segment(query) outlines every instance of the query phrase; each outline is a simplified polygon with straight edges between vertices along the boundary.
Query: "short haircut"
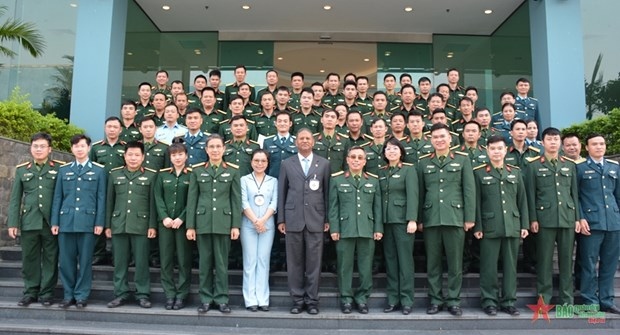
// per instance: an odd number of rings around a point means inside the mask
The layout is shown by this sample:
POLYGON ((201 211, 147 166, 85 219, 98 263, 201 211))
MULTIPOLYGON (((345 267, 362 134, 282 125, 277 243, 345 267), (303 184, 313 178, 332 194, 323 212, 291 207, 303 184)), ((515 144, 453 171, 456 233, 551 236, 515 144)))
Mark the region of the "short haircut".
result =
POLYGON ((438 109, 433 110, 431 116, 432 119, 436 114, 444 114, 444 116, 447 116, 447 114, 445 110, 446 109, 440 108, 436 108, 438 109))
POLYGON ((501 111, 503 112, 503 110, 507 107, 512 107, 512 108, 516 113, 516 108, 514 104, 507 102, 508 103, 504 103, 501 107, 501 111))
POLYGON ((303 88, 300 94, 300 96, 304 93, 308 93, 312 95, 313 96, 314 96, 314 92, 311 88, 305 87, 307 88, 303 88))
POLYGON ((468 91, 472 91, 476 92, 477 95, 478 93, 478 89, 474 86, 469 86, 466 88, 465 89, 466 94, 468 91))
POLYGON ((309 128, 303 127, 299 129, 296 133, 296 137, 300 137, 299 136, 302 132, 306 132, 310 134, 311 137, 313 137, 313 133, 312 132, 309 128))
POLYGON ((553 127, 549 127, 545 129, 544 129, 542 133, 542 137, 540 137, 544 140, 546 136, 559 136, 561 135, 561 131, 560 133, 559 129, 553 127))
POLYGON ((524 83, 530 84, 530 81, 526 78, 522 77, 518 79, 517 78, 516 85, 518 85, 518 84, 523 82, 524 83))
POLYGON ((366 76, 358 76, 356 79, 356 83, 359 83, 360 80, 366 80, 364 81, 369 82, 369 78, 366 76))
POLYGON ((251 159, 255 159, 253 158, 258 154, 263 154, 267 157, 266 158, 269 165, 270 156, 269 152, 267 150, 263 149, 257 149, 252 153, 251 158, 251 159))
POLYGON ((602 137, 605 141, 605 136, 603 134, 595 132, 588 135, 585 140, 585 144, 588 145, 589 140, 593 138, 600 137, 602 137))
POLYGON ((202 79, 201 78, 205 80, 206 82, 207 80, 207 78, 202 74, 198 74, 200 75, 195 76, 194 80, 194 84, 198 79, 202 79))
POLYGON ((275 72, 276 76, 279 76, 279 74, 275 69, 271 69, 266 71, 266 75, 268 75, 268 74, 273 72, 274 74, 275 72))
POLYGON ((467 128, 467 125, 473 124, 474 125, 477 127, 478 131, 481 131, 481 126, 478 122, 474 120, 469 120, 471 121, 466 122, 463 128, 464 130, 466 126, 467 128))
POLYGON ((306 79, 305 78, 304 74, 301 72, 293 72, 290 77, 292 80, 295 77, 301 77, 302 80, 306 79))
POLYGON ((530 124, 530 123, 534 123, 538 128, 538 122, 534 119, 530 119, 532 118, 525 120, 526 122, 526 126, 530 124))
POLYGON ((178 93, 176 96, 175 96, 173 100, 175 101, 173 102, 176 102, 179 96, 185 96, 186 98, 188 97, 187 93, 183 92, 178 93))
POLYGON ((418 81, 418 85, 422 83, 422 82, 426 82, 431 83, 431 82, 430 78, 429 78, 425 76, 423 77, 421 77, 418 81))
POLYGON ((357 109, 353 109, 353 110, 348 111, 347 116, 347 121, 349 118, 349 116, 355 114, 359 115, 363 122, 363 115, 361 111, 357 109))
POLYGON ((352 86, 356 89, 357 89, 356 86, 357 88, 356 82, 352 81, 346 81, 343 86, 343 89, 347 87, 348 86, 352 86))
POLYGON ((167 71, 165 70, 159 70, 156 72, 156 76, 159 74, 163 73, 164 74, 168 77, 169 77, 169 75, 167 71))
POLYGON ((238 86, 238 90, 239 89, 244 86, 247 86, 250 91, 251 89, 251 87, 249 83, 245 82, 242 83, 241 82, 238 86))
POLYGON ((335 76, 339 79, 337 80, 340 80, 340 76, 339 74, 334 72, 330 72, 326 77, 326 79, 328 79, 333 76, 335 76))
MULTIPOLYGON (((150 115, 146 116, 145 115, 139 123, 139 127, 141 127, 144 122, 148 122, 149 121, 153 122, 154 125, 156 125, 155 119, 150 115)), ((189 112, 186 113, 186 114, 187 115, 189 112)))
POLYGON ((350 72, 346 74, 345 74, 343 78, 345 78, 345 79, 350 76, 353 76, 354 80, 352 81, 356 81, 357 77, 355 73, 350 72))
POLYGON ((510 130, 512 131, 514 128, 516 124, 523 124, 527 129, 527 122, 523 120, 519 119, 516 119, 512 121, 510 125, 510 130))
POLYGON ((119 117, 115 116, 111 116, 109 117, 105 120, 104 124, 106 124, 111 121, 116 121, 120 124, 118 125, 122 125, 122 123, 119 117))
POLYGON ((291 114, 287 111, 277 111, 275 114, 276 119, 281 115, 286 115, 288 118, 290 122, 292 122, 292 118, 291 114))
POLYGON ((168 98, 165 93, 164 93, 160 91, 159 91, 154 94, 153 95, 153 100, 155 96, 160 95, 164 96, 164 100, 167 100, 168 98))
POLYGON ((206 141, 205 145, 208 146, 209 142, 211 142, 213 140, 220 140, 223 146, 224 144, 224 138, 218 134, 211 134, 206 140, 206 141))
POLYGON ((410 78, 408 79, 412 80, 412 76, 410 74, 406 73, 402 73, 399 77, 399 81, 402 81, 404 77, 405 78, 410 78))
POLYGON ((476 108, 473 114, 474 114, 474 117, 477 117, 480 112, 484 112, 485 111, 489 113, 489 115, 491 114, 490 110, 485 106, 481 106, 478 108, 476 108))
POLYGON ((277 88, 276 93, 277 95, 277 92, 288 92, 286 93, 290 94, 290 92, 288 88, 288 87, 282 85, 277 88))
POLYGON ((396 117, 400 116, 404 118, 403 119, 406 123, 406 115, 404 113, 398 112, 394 112, 390 117, 390 121, 391 121, 396 117))
POLYGON ((387 101, 387 94, 383 91, 376 91, 373 95, 373 99, 378 95, 383 95, 386 99, 387 101))
POLYGON ((189 108, 186 112, 185 115, 186 117, 191 114, 196 113, 202 114, 202 112, 199 108, 195 107, 191 107, 193 108, 189 108))
POLYGON ((204 94, 204 92, 208 91, 213 92, 213 95, 216 96, 216 92, 215 89, 209 86, 206 87, 201 90, 201 94, 205 95, 204 94))
POLYGON ((508 91, 505 91, 500 94, 500 100, 506 95, 510 95, 513 99, 515 98, 515 94, 512 92, 508 91))
POLYGON ((364 156, 366 156, 366 152, 365 152, 364 148, 358 145, 355 145, 351 147, 347 150, 347 157, 352 151, 357 150, 362 150, 360 151, 364 152, 364 156))
POLYGON ((342 103, 337 103, 333 108, 335 111, 337 107, 344 107, 347 113, 349 112, 349 108, 346 104, 342 103))
POLYGON ((238 94, 236 95, 231 97, 229 102, 229 106, 233 101, 237 100, 241 100, 243 104, 243 98, 239 95, 238 94))
POLYGON ((439 91, 441 87, 445 87, 449 89, 447 90, 450 90, 450 88, 448 84, 444 83, 440 83, 436 88, 436 92, 440 92, 439 91))
POLYGON ((243 120, 247 125, 247 120, 245 116, 243 115, 236 115, 232 116, 229 122, 231 125, 234 121, 243 120))
POLYGON ((385 154, 385 152, 388 144, 396 146, 399 148, 401 155, 400 159, 401 161, 405 158, 406 154, 406 150, 404 148, 402 144, 398 139, 394 137, 390 137, 384 144, 382 150, 382 155, 383 159, 386 163, 390 163, 385 154))
POLYGON ((148 82, 142 82, 138 85, 138 89, 139 89, 143 86, 149 86, 147 87, 151 88, 151 84, 148 82))
POLYGON ((78 134, 71 137, 70 142, 72 146, 78 144, 81 140, 85 140, 88 146, 92 145, 91 144, 91 138, 84 134, 78 134))
POLYGON ((168 147, 167 151, 170 156, 173 154, 183 152, 187 154, 188 153, 186 145, 182 143, 182 138, 178 137, 180 138, 177 138, 173 139, 173 144, 172 144, 168 147))
POLYGON ((441 93, 437 93, 437 92, 435 93, 431 93, 428 98, 428 102, 429 101, 434 97, 439 97, 443 103, 445 101, 444 97, 441 93))
POLYGON ((46 140, 49 146, 51 146, 52 142, 52 138, 50 134, 45 132, 39 132, 34 134, 33 134, 30 141, 31 144, 36 141, 39 140, 46 140))
POLYGON ((238 65, 236 65, 234 69, 234 71, 238 70, 239 69, 243 69, 246 73, 247 71, 247 70, 245 66, 240 64, 238 65))
POLYGON ((467 101, 471 103, 473 105, 474 103, 472 99, 466 96, 462 97, 459 101, 459 106, 461 105, 463 101, 467 101))
MULTIPOLYGON (((572 138, 574 137, 578 139, 579 141, 579 137, 578 134, 573 132, 568 132, 570 133, 563 133, 561 138, 562 142, 567 138, 572 138)), ((586 142, 587 144, 587 139, 586 142)))
POLYGON ((487 147, 492 144, 500 142, 503 142, 506 146, 506 141, 504 137, 500 135, 493 135, 487 138, 487 147))
POLYGON ((449 132, 450 132, 450 128, 446 124, 442 123, 435 123, 437 124, 433 124, 430 129, 431 134, 435 131, 444 129, 445 130, 449 132))
POLYGON ((125 106, 133 106, 135 110, 136 107, 137 109, 136 103, 134 101, 130 100, 123 100, 121 103, 121 109, 125 106))
POLYGON ((217 69, 214 69, 209 72, 209 78, 215 76, 219 78, 221 78, 221 71, 217 69))
POLYGON ((130 141, 125 144, 125 152, 132 148, 139 148, 142 154, 144 154, 145 148, 144 150, 144 145, 142 142, 138 141, 130 141))
POLYGON ((389 73, 385 75, 384 76, 383 81, 385 82, 386 79, 391 77, 392 78, 395 80, 396 80, 396 78, 393 74, 389 73))
POLYGON ((316 86, 321 87, 324 91, 324 87, 322 83, 318 82, 313 82, 315 83, 312 83, 310 87, 314 87, 316 86))
POLYGON ((448 69, 446 73, 449 74, 451 73, 449 72, 457 71, 455 72, 459 73, 459 70, 458 69, 453 67, 453 68, 448 69))
POLYGON ((383 122, 386 127, 387 127, 387 123, 384 119, 380 118, 375 118, 375 119, 371 121, 370 125, 371 127, 375 125, 375 124, 379 122, 383 122))
POLYGON ((339 114, 338 113, 335 109, 327 108, 329 109, 325 109, 322 114, 324 116, 329 113, 334 113, 337 118, 339 114))
POLYGON ((405 89, 410 88, 413 90, 414 94, 416 93, 416 90, 414 86, 410 84, 406 84, 402 86, 400 92, 402 93, 405 89))
POLYGON ((424 117, 424 114, 416 110, 412 110, 407 116, 407 122, 409 122, 409 119, 412 117, 420 117, 423 121, 424 117))

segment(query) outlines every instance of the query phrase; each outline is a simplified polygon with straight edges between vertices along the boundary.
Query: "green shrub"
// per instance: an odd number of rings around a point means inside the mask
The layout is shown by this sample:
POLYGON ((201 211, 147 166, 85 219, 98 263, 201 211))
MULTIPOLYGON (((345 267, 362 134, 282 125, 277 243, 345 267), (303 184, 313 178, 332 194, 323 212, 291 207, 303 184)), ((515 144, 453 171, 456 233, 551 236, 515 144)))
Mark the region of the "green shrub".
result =
MULTIPOLYGON (((599 133, 605 136, 607 145, 606 155, 611 155, 620 154, 620 109, 616 108, 606 115, 578 124, 571 126, 562 130, 562 134, 569 133, 576 133, 583 142, 588 135, 594 133, 599 133)), ((582 145, 584 151, 586 146, 582 145)))
POLYGON ((46 132, 50 133, 53 139, 53 145, 54 149, 70 152, 71 147, 70 138, 74 135, 85 131, 71 124, 67 124, 65 120, 58 119, 54 114, 42 115, 37 111, 33 109, 27 95, 21 94, 19 88, 15 88, 8 100, 0 102, 0 136, 22 141, 29 142, 32 135, 37 132, 46 132))

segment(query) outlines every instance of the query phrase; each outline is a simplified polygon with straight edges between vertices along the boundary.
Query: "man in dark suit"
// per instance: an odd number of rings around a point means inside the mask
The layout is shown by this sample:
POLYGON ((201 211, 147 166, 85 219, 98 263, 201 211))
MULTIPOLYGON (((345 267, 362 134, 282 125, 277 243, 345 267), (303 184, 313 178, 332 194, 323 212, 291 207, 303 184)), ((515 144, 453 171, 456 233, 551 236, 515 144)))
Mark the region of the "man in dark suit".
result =
POLYGON ((314 139, 309 129, 303 128, 297 132, 296 143, 298 150, 298 155, 292 156, 282 162, 279 176, 278 209, 278 230, 285 235, 289 289, 294 303, 290 311, 294 314, 300 314, 306 306, 309 314, 318 314, 318 293, 323 245, 323 233, 329 230, 327 214, 328 195, 330 172, 330 165, 328 160, 313 154, 314 139))

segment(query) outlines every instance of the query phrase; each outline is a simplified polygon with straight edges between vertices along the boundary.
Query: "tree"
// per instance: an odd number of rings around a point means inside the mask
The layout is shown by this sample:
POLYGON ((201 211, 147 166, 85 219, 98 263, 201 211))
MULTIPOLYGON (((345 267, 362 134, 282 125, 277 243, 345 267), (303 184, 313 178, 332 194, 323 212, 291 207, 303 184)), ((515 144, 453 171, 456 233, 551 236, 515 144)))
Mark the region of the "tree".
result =
MULTIPOLYGON (((11 18, 8 18, 0 27, 0 54, 11 58, 15 57, 18 53, 3 45, 7 42, 17 41, 20 45, 34 57, 38 57, 42 55, 45 48, 45 43, 42 36, 38 31, 33 23, 25 22, 11 18)), ((6 6, 0 6, 0 17, 7 13, 8 7, 6 6)))
POLYGON ((64 55, 63 58, 69 61, 71 65, 65 66, 55 66, 56 73, 51 77, 56 83, 56 85, 45 90, 46 96, 43 102, 43 106, 41 110, 42 115, 54 113, 58 118, 67 120, 68 121, 70 117, 70 110, 72 86, 73 66, 74 56, 64 55))
POLYGON ((586 118, 587 120, 591 120, 593 116, 595 111, 601 111, 606 114, 609 111, 601 110, 601 100, 600 95, 604 88, 603 81, 603 77, 600 71, 600 66, 602 61, 603 55, 599 54, 596 62, 593 71, 590 83, 586 82, 585 84, 586 102, 587 107, 586 118))

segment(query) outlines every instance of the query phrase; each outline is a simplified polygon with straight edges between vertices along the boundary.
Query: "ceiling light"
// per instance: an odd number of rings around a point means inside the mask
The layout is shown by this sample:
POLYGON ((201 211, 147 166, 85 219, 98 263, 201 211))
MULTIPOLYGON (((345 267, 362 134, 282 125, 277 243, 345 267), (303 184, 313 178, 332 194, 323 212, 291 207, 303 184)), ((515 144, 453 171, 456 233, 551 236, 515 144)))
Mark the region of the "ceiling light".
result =
POLYGON ((163 10, 167 11, 171 9, 172 8, 168 5, 163 5, 162 8, 163 10))
POLYGON ((247 10, 249 10, 251 7, 248 5, 242 5, 242 9, 247 10))
POLYGON ((384 55, 387 57, 389 57, 391 55, 391 51, 385 51, 384 55))
POLYGON ((75 3, 70 3, 70 7, 76 8, 78 5, 75 3))
POLYGON ((324 5, 323 8, 325 10, 331 10, 332 8, 332 6, 330 5, 324 5))
POLYGON ((260 49, 258 50, 257 51, 258 55, 263 55, 264 53, 264 51, 260 49))
POLYGON ((449 53, 449 55, 448 53, 446 57, 449 58, 453 58, 453 54, 449 53))
POLYGON ((322 69, 318 72, 323 73, 326 71, 323 69, 322 69))
POLYGON ((485 12, 483 13, 488 15, 493 13, 493 10, 489 9, 488 9, 484 11, 485 12))
POLYGON ((129 56, 132 56, 134 54, 131 52, 127 52, 128 57, 129 56))
POLYGON ((412 12, 413 10, 413 8, 409 6, 407 7, 405 7, 404 10, 406 12, 412 12))
POLYGON ((285 58, 281 57, 278 57, 277 60, 282 60, 285 58))
POLYGON ((364 62, 368 62, 371 60, 368 58, 364 58, 363 60, 364 62))
POLYGON ((369 85, 372 87, 373 87, 377 86, 374 84, 369 85))

